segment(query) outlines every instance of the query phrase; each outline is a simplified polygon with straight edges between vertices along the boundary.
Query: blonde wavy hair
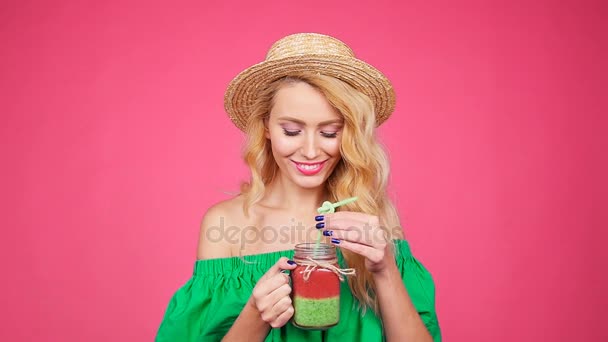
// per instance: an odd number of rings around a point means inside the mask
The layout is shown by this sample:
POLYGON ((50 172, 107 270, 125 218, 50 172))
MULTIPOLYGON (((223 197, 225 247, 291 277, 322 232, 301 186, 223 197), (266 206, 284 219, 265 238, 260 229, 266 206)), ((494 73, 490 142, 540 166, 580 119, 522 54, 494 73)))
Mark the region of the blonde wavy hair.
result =
MULTIPOLYGON (((251 113, 246 129, 247 139, 243 152, 243 157, 251 172, 251 181, 241 184, 241 193, 244 197, 243 213, 247 216, 251 206, 263 198, 266 185, 270 184, 278 173, 278 166, 273 157, 270 144, 264 133, 265 129, 264 120, 269 117, 275 95, 282 87, 299 82, 305 82, 321 92, 332 106, 343 116, 344 124, 341 135, 340 161, 326 182, 325 189, 332 202, 354 196, 358 197, 357 201, 339 208, 341 210, 361 212, 378 216, 388 241, 403 238, 398 215, 386 191, 389 174, 389 163, 386 153, 377 140, 375 132, 375 115, 372 102, 368 97, 344 82, 332 77, 320 75, 296 74, 275 81, 261 91, 250 111, 251 113)), ((364 257, 346 250, 341 250, 348 267, 355 268, 357 276, 347 278, 352 293, 363 309, 371 308, 378 314, 378 307, 372 275, 366 270, 364 257)))

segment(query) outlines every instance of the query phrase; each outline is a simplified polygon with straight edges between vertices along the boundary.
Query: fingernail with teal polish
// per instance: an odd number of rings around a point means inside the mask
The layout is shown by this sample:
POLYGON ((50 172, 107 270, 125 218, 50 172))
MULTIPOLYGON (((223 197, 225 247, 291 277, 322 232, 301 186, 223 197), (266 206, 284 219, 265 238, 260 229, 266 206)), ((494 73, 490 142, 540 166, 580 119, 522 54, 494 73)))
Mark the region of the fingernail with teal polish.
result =
POLYGON ((323 235, 326 236, 331 236, 333 235, 333 231, 329 230, 325 230, 327 231, 323 231, 323 235))
POLYGON ((324 220, 324 216, 322 215, 318 215, 320 216, 315 216, 315 221, 322 221, 324 220))
POLYGON ((319 229, 324 228, 325 226, 324 222, 321 222, 316 224, 316 228, 319 229))
POLYGON ((287 263, 290 265, 295 265, 296 263, 296 262, 292 260, 288 260, 287 263))
POLYGON ((340 243, 340 240, 338 239, 332 238, 331 241, 331 243, 338 244, 340 243))

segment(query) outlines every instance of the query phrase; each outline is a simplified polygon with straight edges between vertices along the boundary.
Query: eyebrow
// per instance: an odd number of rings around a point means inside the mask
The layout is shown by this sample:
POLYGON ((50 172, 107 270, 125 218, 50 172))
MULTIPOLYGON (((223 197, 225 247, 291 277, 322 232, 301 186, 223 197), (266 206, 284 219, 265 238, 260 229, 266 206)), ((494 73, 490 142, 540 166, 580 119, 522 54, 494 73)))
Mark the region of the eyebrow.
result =
MULTIPOLYGON (((277 120, 291 121, 305 126, 307 124, 306 123, 298 119, 292 117, 286 116, 281 117, 277 118, 277 120)), ((323 126, 336 123, 343 123, 343 119, 335 119, 331 120, 325 121, 319 123, 318 126, 323 126)))

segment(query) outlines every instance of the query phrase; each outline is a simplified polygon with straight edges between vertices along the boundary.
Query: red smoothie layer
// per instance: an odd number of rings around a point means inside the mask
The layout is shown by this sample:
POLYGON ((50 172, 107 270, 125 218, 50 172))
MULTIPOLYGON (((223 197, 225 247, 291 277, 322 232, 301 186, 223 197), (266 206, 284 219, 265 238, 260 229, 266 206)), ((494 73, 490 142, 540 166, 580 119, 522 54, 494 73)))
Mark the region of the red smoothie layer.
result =
POLYGON ((292 285, 293 289, 292 293, 296 296, 304 298, 316 299, 340 296, 340 282, 337 275, 330 270, 317 268, 311 272, 308 280, 304 280, 303 273, 306 268, 305 266, 298 266, 293 270, 291 271, 292 285))

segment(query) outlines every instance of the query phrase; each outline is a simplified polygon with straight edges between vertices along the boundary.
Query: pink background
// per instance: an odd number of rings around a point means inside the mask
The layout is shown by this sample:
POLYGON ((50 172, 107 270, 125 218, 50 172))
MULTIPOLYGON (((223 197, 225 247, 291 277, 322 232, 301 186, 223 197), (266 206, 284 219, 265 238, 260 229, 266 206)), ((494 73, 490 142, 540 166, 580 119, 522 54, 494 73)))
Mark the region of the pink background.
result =
POLYGON ((415 254, 433 273, 437 286, 438 313, 445 341, 596 341, 608 339, 605 325, 607 250, 603 243, 608 220, 606 209, 606 5, 601 1, 476 1, 375 1, 355 6, 351 1, 278 1, 255 2, 205 1, 151 3, 130 1, 54 2, 13 1, 0 4, 0 51, 2 239, 0 249, 2 264, 0 341, 152 341, 171 295, 191 276, 200 220, 207 206, 226 197, 248 173, 238 156, 243 138, 223 112, 224 87, 240 70, 262 59, 271 43, 289 33, 310 31, 332 34, 349 44, 361 58, 380 68, 393 82, 398 96, 397 112, 379 132, 392 158, 392 189, 415 254))

